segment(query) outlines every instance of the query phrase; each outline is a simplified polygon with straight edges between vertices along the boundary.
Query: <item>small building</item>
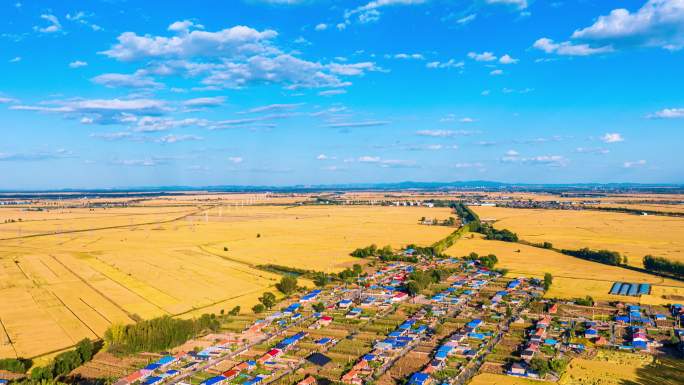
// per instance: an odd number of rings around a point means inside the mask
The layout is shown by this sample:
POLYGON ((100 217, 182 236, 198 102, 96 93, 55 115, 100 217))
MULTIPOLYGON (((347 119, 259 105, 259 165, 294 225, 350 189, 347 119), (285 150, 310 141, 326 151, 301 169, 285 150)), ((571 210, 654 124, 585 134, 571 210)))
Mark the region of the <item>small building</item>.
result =
POLYGON ((312 385, 316 384, 316 379, 312 376, 310 375, 296 384, 298 385, 312 385))
POLYGON ((510 374, 523 376, 526 374, 526 370, 524 366, 519 363, 515 362, 517 363, 513 363, 510 370, 510 374))

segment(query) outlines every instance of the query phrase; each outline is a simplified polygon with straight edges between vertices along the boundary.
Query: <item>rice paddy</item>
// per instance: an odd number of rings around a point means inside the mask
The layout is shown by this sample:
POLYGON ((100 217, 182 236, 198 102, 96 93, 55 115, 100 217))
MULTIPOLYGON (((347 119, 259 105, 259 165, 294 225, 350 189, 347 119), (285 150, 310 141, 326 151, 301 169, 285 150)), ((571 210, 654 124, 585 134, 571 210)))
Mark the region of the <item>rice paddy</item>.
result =
POLYGON ((111 323, 126 322, 162 315, 190 317, 239 305, 246 312, 264 291, 275 291, 274 284, 280 279, 279 275, 259 269, 257 265, 274 264, 330 272, 338 271, 359 261, 348 255, 353 249, 373 243, 398 247, 410 242, 428 245, 454 230, 446 227, 418 225, 420 217, 449 217, 449 210, 419 207, 319 206, 239 206, 219 203, 209 206, 204 200, 201 205, 156 206, 98 209, 76 209, 42 212, 0 209, 0 218, 22 218, 21 222, 0 223, 0 262, 0 323, 0 357, 33 357, 67 348, 85 337, 98 339, 111 323))

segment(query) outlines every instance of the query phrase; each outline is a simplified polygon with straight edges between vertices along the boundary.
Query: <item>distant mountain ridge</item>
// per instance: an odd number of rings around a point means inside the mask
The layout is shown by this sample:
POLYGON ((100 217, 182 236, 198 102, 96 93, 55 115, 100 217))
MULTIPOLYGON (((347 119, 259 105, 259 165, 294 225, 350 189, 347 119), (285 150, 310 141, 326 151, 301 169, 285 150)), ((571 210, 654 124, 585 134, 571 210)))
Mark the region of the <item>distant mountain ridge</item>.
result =
POLYGON ((360 191, 364 190, 381 191, 444 191, 448 190, 517 191, 588 191, 603 192, 630 191, 677 192, 684 193, 684 184, 644 183, 574 183, 552 184, 518 183, 510 183, 480 180, 472 181, 437 182, 422 182, 408 181, 389 183, 316 184, 308 185, 271 186, 263 185, 224 185, 202 186, 155 186, 121 187, 101 189, 75 189, 71 188, 39 190, 0 190, 0 197, 7 197, 13 195, 51 194, 64 195, 84 194, 123 195, 131 194, 140 195, 156 195, 165 193, 196 192, 309 192, 336 191, 360 191))

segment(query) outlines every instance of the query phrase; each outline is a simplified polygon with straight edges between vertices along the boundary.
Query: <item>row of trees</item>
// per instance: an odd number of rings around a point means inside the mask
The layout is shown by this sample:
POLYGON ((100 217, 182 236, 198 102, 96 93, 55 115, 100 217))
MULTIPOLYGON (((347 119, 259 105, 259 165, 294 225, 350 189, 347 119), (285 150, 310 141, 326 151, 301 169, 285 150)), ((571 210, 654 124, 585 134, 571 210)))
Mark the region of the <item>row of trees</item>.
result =
POLYGON ((374 244, 363 248, 358 248, 349 254, 352 256, 358 258, 362 258, 377 257, 381 259, 384 257, 390 257, 395 254, 390 245, 379 248, 374 244))
POLYGON ((15 373, 25 373, 33 365, 32 360, 28 359, 20 358, 9 358, 5 359, 0 359, 0 370, 3 370, 15 373))
POLYGON ((127 325, 117 324, 112 326, 105 332, 104 340, 109 351, 120 354, 131 354, 144 351, 159 352, 181 344, 192 338, 197 336, 206 331, 217 331, 220 325, 218 320, 214 314, 205 314, 197 319, 185 320, 172 318, 168 316, 164 316, 127 325))
POLYGON ((493 254, 486 255, 482 255, 482 256, 475 252, 471 252, 469 255, 462 257, 467 260, 477 261, 481 265, 486 267, 492 270, 498 262, 497 256, 493 254))
POLYGON ((478 232, 485 235, 485 239, 490 240, 495 240, 507 242, 518 242, 519 238, 518 238, 517 234, 507 229, 499 230, 488 224, 482 223, 479 226, 478 232))
POLYGON ((578 250, 574 250, 564 249, 560 250, 561 253, 579 258, 585 259, 606 264, 611 265, 617 266, 623 264, 627 264, 627 257, 623 257, 619 252, 607 250, 592 250, 588 248, 583 248, 578 250))
POLYGON ((684 277, 684 263, 674 261, 661 257, 646 255, 643 259, 643 264, 646 269, 650 271, 655 271, 655 272, 671 274, 684 277))
POLYGON ((538 373, 542 379, 547 373, 552 372, 556 373, 560 377, 564 373, 566 369, 568 364, 568 360, 561 358, 554 358, 550 360, 542 359, 544 358, 534 357, 530 362, 530 368, 534 371, 538 373))
POLYGON ((51 363, 45 366, 33 368, 30 374, 31 380, 38 381, 48 381, 65 376, 79 366, 91 360, 96 351, 95 345, 88 339, 84 339, 78 343, 75 349, 58 354, 51 363))

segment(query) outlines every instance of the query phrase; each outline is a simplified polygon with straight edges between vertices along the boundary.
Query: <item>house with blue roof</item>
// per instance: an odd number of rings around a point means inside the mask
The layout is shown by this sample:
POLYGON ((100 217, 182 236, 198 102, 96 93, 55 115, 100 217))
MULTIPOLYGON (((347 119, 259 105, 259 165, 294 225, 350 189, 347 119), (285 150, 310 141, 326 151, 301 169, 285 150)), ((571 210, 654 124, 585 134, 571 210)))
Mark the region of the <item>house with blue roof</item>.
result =
POLYGON ((427 373, 418 372, 413 374, 410 378, 408 382, 408 385, 428 385, 430 382, 430 377, 427 373))

